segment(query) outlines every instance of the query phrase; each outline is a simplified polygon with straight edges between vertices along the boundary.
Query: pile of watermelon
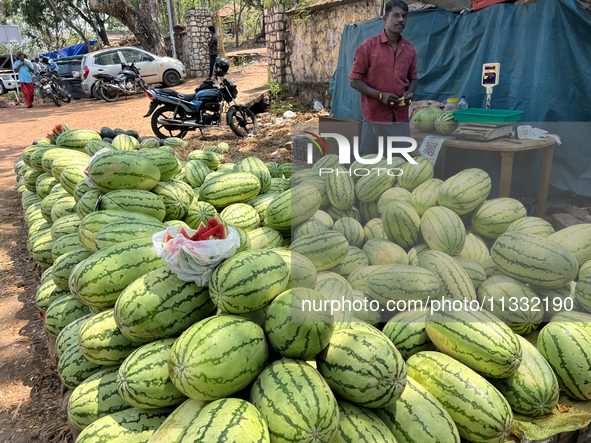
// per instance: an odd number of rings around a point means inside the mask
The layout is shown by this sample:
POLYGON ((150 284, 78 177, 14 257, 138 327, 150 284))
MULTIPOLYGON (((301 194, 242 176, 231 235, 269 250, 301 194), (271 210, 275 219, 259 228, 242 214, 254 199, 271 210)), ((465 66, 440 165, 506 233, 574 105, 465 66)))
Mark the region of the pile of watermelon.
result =
POLYGON ((59 373, 64 385, 73 391, 68 403, 70 427, 81 431, 76 443, 116 442, 156 443, 222 441, 245 442, 446 442, 502 443, 510 436, 516 420, 556 413, 560 392, 575 400, 591 401, 591 224, 581 224, 556 232, 544 219, 528 216, 522 203, 510 198, 488 199, 492 183, 486 171, 472 167, 443 181, 435 178, 432 163, 419 156, 416 165, 397 160, 372 166, 403 169, 398 178, 374 171, 361 178, 352 172, 364 165, 339 166, 337 156, 327 155, 308 170, 249 157, 233 165, 224 160, 230 148, 226 143, 191 152, 184 163, 174 153, 184 143, 178 139, 140 139, 134 131, 71 129, 62 124, 53 135, 26 148, 15 168, 29 236, 27 246, 34 260, 45 270, 36 298, 48 334, 56 338, 59 373), (179 226, 179 231, 196 241, 223 237, 227 225, 237 229, 241 244, 235 254, 216 267, 207 287, 181 281, 156 254, 151 237, 169 226, 179 226), (443 299, 460 304, 452 310, 435 308, 443 299), (323 167, 340 173, 318 174, 323 167), (516 299, 520 309, 509 309, 516 299))

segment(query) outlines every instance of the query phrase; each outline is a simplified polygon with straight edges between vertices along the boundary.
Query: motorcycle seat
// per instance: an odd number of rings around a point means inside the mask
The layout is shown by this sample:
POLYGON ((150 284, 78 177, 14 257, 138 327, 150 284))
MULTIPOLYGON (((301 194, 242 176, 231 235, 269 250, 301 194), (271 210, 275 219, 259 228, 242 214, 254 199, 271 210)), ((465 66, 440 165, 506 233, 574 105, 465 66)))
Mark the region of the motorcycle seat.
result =
POLYGON ((177 91, 170 89, 156 89, 157 92, 167 95, 172 96, 178 97, 179 99, 187 101, 192 101, 195 96, 195 93, 187 94, 180 93, 177 91))

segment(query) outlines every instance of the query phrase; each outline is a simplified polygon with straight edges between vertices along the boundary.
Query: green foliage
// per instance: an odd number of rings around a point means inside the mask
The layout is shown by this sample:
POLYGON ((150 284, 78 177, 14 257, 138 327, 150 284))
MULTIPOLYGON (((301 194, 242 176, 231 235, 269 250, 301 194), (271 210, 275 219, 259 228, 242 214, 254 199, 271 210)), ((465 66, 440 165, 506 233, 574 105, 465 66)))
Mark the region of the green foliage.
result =
POLYGON ((284 86, 277 83, 273 77, 273 69, 269 68, 270 75, 268 84, 271 96, 270 101, 269 112, 270 112, 280 117, 285 112, 292 109, 292 104, 288 103, 283 100, 286 90, 284 86))

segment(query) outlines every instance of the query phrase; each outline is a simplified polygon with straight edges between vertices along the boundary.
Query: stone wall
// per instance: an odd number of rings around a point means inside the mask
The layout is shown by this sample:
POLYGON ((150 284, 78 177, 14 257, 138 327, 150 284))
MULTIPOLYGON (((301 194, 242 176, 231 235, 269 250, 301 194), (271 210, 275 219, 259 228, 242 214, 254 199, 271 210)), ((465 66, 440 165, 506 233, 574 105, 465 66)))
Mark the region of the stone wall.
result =
POLYGON ((190 63, 190 54, 188 40, 188 36, 186 26, 181 24, 177 24, 173 26, 174 34, 175 48, 176 54, 176 58, 180 60, 187 68, 190 63))
POLYGON ((287 17, 284 6, 280 4, 271 8, 265 8, 264 12, 265 16, 265 29, 267 53, 267 58, 270 71, 269 76, 272 76, 275 81, 280 84, 285 84, 286 80, 286 75, 291 72, 287 62, 289 61, 286 53, 287 21, 287 17))
POLYGON ((208 42, 211 35, 207 27, 213 25, 211 12, 208 8, 200 7, 194 7, 186 9, 185 17, 187 40, 187 49, 188 53, 186 58, 189 62, 185 64, 188 70, 189 77, 206 77, 209 73, 209 61, 208 42))

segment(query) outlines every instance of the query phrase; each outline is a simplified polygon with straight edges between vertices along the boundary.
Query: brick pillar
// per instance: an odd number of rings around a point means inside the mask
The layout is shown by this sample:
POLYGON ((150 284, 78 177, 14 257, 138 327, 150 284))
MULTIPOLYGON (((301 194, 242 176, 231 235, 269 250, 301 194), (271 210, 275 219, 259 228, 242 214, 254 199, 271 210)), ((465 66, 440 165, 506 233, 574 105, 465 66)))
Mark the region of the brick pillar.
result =
POLYGON ((287 52, 286 51, 287 46, 286 42, 287 16, 283 5, 278 5, 265 10, 266 21, 265 26, 267 55, 269 66, 273 71, 272 76, 275 82, 282 84, 286 83, 287 52))
POLYGON ((186 9, 185 18, 188 47, 188 58, 189 63, 187 67, 189 76, 192 77, 206 77, 209 73, 209 61, 208 42, 211 35, 207 27, 213 25, 211 12, 208 8, 200 7, 194 7, 186 9))

